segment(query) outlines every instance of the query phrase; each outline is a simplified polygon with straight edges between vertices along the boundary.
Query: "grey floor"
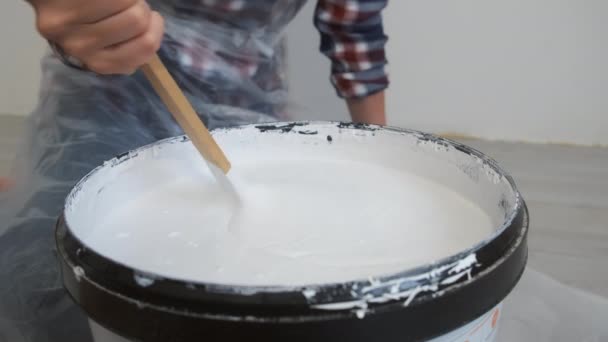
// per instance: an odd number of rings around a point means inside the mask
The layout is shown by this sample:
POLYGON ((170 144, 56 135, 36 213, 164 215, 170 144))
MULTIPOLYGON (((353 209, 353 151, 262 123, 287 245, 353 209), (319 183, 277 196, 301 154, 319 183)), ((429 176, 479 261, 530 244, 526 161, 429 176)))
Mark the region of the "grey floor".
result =
POLYGON ((530 248, 529 265, 534 268, 568 285, 580 288, 608 298, 608 148, 584 147, 479 141, 465 140, 463 142, 491 156, 512 174, 529 207, 531 219, 529 241, 530 248))
MULTIPOLYGON (((530 246, 530 266, 566 284, 589 291, 608 298, 608 148, 581 147, 465 140, 464 142, 491 156, 513 175, 529 206, 531 215, 530 246)), ((0 177, 8 173, 11 161, 21 130, 22 122, 19 118, 0 116, 0 177)))

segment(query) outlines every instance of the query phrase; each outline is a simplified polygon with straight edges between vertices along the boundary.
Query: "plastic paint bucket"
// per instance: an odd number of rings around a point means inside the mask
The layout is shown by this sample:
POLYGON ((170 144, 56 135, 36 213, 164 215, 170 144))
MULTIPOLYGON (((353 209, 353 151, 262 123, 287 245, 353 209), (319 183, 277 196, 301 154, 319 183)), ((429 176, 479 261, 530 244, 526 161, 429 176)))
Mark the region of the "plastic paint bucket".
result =
POLYGON ((441 260, 390 274, 345 282, 295 286, 241 286, 185 281, 132 268, 98 252, 78 237, 86 224, 69 219, 74 212, 102 214, 113 207, 102 195, 112 191, 112 184, 102 179, 111 171, 136 167, 139 159, 151 155, 157 158, 169 157, 174 149, 190 142, 184 137, 168 139, 117 157, 92 172, 77 184, 67 199, 64 214, 58 221, 56 237, 65 288, 79 306, 87 312, 96 341, 192 341, 200 339, 230 341, 257 339, 268 341, 440 341, 492 341, 496 335, 502 302, 519 280, 527 260, 528 215, 525 203, 511 177, 487 156, 461 144, 419 132, 372 126, 322 122, 318 123, 286 123, 258 126, 254 125, 215 131, 214 135, 222 146, 238 146, 256 151, 272 148, 277 157, 294 150, 329 158, 341 158, 345 147, 356 144, 358 161, 386 164, 395 168, 402 168, 448 187, 482 208, 497 223, 492 235, 477 244, 441 260))

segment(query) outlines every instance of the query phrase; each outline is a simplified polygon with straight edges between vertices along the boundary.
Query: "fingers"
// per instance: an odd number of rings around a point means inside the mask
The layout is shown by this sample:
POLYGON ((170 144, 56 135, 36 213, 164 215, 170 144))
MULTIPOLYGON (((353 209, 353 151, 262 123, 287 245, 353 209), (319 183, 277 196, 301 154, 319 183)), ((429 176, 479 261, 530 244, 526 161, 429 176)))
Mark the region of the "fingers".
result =
POLYGON ((142 34, 126 42, 108 47, 102 50, 97 54, 86 64, 89 69, 101 74, 132 74, 138 68, 150 60, 161 46, 164 30, 164 21, 160 14, 156 12, 152 12, 148 29, 142 34))
POLYGON ((38 29, 44 37, 59 45, 65 53, 77 59, 94 72, 102 74, 130 74, 150 59, 160 47, 164 31, 164 22, 159 13, 153 12, 145 0, 30 0, 36 9, 38 29))
POLYGON ((81 3, 75 6, 78 10, 73 13, 74 22, 78 24, 93 24, 114 16, 119 14, 139 3, 146 1, 144 0, 89 0, 83 3, 86 5, 80 5, 84 2, 81 0, 65 0, 68 1, 78 1, 81 3))
POLYGON ((126 42, 143 34, 149 29, 151 20, 152 12, 146 1, 138 1, 134 5, 115 15, 93 24, 87 24, 81 25, 67 34, 57 41, 68 54, 81 59, 85 59, 99 51, 108 47, 126 42))
POLYGON ((29 0, 34 7, 36 14, 36 22, 38 30, 45 38, 55 41, 67 32, 71 32, 76 27, 85 24, 92 24, 98 22, 122 12, 136 4, 145 0, 94 0, 90 1, 74 0, 29 0))

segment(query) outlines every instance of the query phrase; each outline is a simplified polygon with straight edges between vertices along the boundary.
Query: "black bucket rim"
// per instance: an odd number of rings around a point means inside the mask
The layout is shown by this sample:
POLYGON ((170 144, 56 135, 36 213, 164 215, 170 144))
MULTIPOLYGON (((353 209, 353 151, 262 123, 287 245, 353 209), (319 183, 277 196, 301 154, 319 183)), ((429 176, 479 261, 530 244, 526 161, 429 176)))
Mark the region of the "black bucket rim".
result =
MULTIPOLYGON (((70 230, 63 214, 58 222, 56 233, 57 244, 62 265, 64 282, 69 293, 80 306, 103 325, 111 329, 118 323, 88 303, 111 297, 136 311, 184 317, 213 321, 249 322, 259 324, 284 324, 357 319, 393 312, 424 312, 431 302, 445 299, 460 308, 458 314, 452 317, 452 328, 472 320, 502 301, 515 285, 524 269, 527 257, 527 245, 528 215, 525 203, 511 176, 491 158, 472 148, 454 141, 418 131, 391 127, 333 122, 288 122, 259 125, 247 125, 226 129, 236 130, 253 126, 261 130, 288 133, 316 126, 336 125, 339 129, 366 130, 380 130, 402 134, 414 135, 417 139, 450 145, 461 152, 478 157, 508 182, 516 197, 513 209, 499 230, 489 238, 466 250, 432 264, 418 267, 376 279, 370 279, 341 283, 301 286, 240 286, 181 281, 135 270, 97 254, 78 239, 70 230), (494 288, 498 281, 504 288, 493 296, 496 300, 462 309, 462 290, 489 278, 494 288), (468 275, 443 284, 449 278, 454 276, 453 269, 464 269, 468 275), (497 274, 496 269, 507 266, 510 260, 510 274, 497 274), (148 286, 142 288, 142 279, 148 286)), ((158 141, 114 158, 117 163, 129 159, 140 151, 165 143, 187 141, 187 137, 181 136, 158 141)), ((426 329, 427 338, 448 331, 450 324, 445 323, 435 329, 426 329)), ((94 174, 104 166, 100 166, 83 178, 74 188, 67 200, 94 174)), ((133 337, 142 336, 145 329, 129 332, 121 332, 133 337)), ((477 291, 491 291, 481 286, 477 291)), ((426 315, 418 314, 410 317, 422 317, 426 315)))

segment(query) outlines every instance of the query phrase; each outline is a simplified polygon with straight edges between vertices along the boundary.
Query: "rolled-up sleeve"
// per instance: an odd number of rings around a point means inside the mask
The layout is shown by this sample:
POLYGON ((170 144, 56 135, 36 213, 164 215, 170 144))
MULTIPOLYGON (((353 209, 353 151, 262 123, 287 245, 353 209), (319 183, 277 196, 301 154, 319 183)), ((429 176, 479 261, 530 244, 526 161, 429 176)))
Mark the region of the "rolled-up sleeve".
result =
POLYGON ((331 81, 340 97, 347 98, 362 98, 381 91, 388 87, 389 82, 385 67, 387 63, 385 48, 387 38, 384 31, 381 11, 386 7, 388 0, 319 0, 316 8, 314 22, 315 26, 319 31, 321 36, 320 51, 332 61, 331 76, 331 81))

